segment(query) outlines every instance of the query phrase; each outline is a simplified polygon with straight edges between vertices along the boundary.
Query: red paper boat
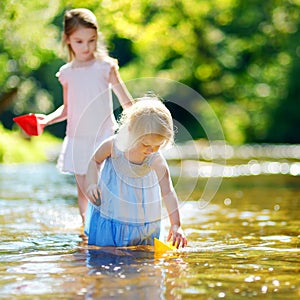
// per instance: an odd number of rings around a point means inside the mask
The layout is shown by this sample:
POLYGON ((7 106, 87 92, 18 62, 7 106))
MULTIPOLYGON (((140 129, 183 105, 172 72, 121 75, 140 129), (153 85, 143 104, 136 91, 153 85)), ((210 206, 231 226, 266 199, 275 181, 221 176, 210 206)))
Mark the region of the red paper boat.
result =
POLYGON ((27 134, 32 136, 36 136, 40 135, 43 131, 44 127, 40 124, 35 114, 31 113, 29 114, 28 114, 20 116, 13 118, 13 122, 14 120, 27 134))

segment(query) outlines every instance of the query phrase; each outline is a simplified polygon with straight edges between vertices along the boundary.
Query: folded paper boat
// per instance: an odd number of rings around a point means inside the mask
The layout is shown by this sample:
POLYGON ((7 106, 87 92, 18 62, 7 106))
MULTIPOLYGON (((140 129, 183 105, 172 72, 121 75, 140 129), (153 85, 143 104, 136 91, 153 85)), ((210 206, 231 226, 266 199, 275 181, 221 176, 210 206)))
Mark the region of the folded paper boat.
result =
POLYGON ((13 118, 13 121, 17 123, 28 135, 35 136, 42 134, 44 128, 43 127, 39 122, 35 114, 31 113, 29 114, 28 114, 20 116, 13 118))
POLYGON ((168 245, 159 240, 160 239, 154 238, 154 251, 157 252, 164 252, 169 251, 174 249, 174 247, 168 245))

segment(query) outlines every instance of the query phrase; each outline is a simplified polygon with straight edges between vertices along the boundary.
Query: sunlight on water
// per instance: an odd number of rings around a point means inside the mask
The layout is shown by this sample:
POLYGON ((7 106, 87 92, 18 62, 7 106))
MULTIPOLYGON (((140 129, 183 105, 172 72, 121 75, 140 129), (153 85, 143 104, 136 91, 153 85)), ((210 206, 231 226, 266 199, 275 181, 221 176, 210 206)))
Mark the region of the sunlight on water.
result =
POLYGON ((235 146, 225 144, 221 141, 215 141, 209 142, 205 140, 199 140, 197 141, 190 141, 183 144, 178 144, 174 147, 165 151, 164 155, 169 159, 175 159, 180 158, 185 160, 188 159, 193 159, 211 161, 220 158, 228 160, 244 160, 249 161, 253 159, 261 158, 275 160, 277 161, 281 159, 290 160, 300 160, 300 145, 286 145, 258 144, 235 146))
MULTIPOLYGON (((52 164, 23 165, 0 165, 0 224, 1 228, 0 245, 0 291, 1 299, 210 299, 298 299, 300 295, 300 231, 300 179, 297 168, 299 161, 291 159, 292 155, 296 156, 297 152, 289 148, 290 158, 277 163, 252 157, 251 149, 246 151, 248 161, 230 162, 226 164, 228 173, 213 200, 206 206, 202 208, 198 201, 191 201, 198 198, 206 179, 199 175, 200 165, 202 174, 204 165, 209 169, 209 162, 184 161, 181 165, 181 174, 192 169, 194 176, 199 176, 198 183, 188 200, 181 203, 182 222, 189 241, 188 247, 178 251, 155 255, 152 247, 113 248, 88 247, 83 236, 77 207, 75 182, 72 176, 60 174, 52 164)), ((180 198, 184 198, 190 178, 178 182, 177 188, 180 198)), ((163 219, 162 236, 167 236, 168 222, 163 219)), ((287 154, 284 149, 273 150, 273 155, 287 154)), ((172 172, 178 168, 172 160, 172 172)), ((254 150, 267 152, 265 147, 254 150)))
POLYGON ((295 163, 264 161, 259 161, 253 160, 245 164, 229 166, 231 165, 219 165, 205 162, 193 161, 189 160, 181 163, 181 166, 177 166, 171 165, 170 167, 174 176, 178 176, 193 177, 197 178, 200 177, 206 178, 213 177, 224 177, 222 178, 245 176, 263 175, 274 174, 287 174, 291 175, 296 176, 300 175, 300 163, 294 162, 295 163))
POLYGON ((180 164, 171 164, 172 172, 173 176, 200 177, 208 178, 211 177, 230 177, 247 176, 271 174, 287 174, 295 176, 300 175, 300 162, 294 160, 300 160, 300 146, 296 145, 246 145, 237 147, 215 143, 208 144, 202 141, 193 141, 167 150, 164 154, 169 160, 174 160, 183 159, 180 164), (236 163, 234 165, 230 164, 231 160, 236 163), (226 163, 225 160, 230 161, 226 163))

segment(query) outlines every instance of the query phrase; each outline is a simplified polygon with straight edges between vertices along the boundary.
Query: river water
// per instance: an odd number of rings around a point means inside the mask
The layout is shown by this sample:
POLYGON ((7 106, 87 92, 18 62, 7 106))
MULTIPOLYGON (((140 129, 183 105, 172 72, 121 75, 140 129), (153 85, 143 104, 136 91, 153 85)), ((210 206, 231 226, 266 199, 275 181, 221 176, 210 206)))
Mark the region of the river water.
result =
MULTIPOLYGON (((83 236, 76 201, 76 192, 74 178, 70 175, 60 174, 52 163, 32 164, 0 165, 0 276, 0 299, 181 299, 300 299, 300 178, 297 167, 297 159, 280 162, 276 164, 250 160, 247 164, 235 161, 235 165, 226 165, 226 175, 222 181, 215 182, 216 191, 205 205, 201 205, 201 192, 207 183, 207 177, 190 175, 179 182, 175 176, 178 165, 171 166, 179 197, 184 200, 181 204, 182 221, 188 240, 188 248, 159 255, 155 254, 152 247, 139 247, 128 249, 102 248, 88 247, 83 236), (192 177, 198 179, 191 193, 188 188, 192 177), (242 174, 235 172, 244 170, 242 174)), ((168 223, 163 220, 163 233, 168 229, 168 223)), ((184 173, 183 164, 180 169, 184 173)), ((186 167, 191 170, 191 164, 186 167)))

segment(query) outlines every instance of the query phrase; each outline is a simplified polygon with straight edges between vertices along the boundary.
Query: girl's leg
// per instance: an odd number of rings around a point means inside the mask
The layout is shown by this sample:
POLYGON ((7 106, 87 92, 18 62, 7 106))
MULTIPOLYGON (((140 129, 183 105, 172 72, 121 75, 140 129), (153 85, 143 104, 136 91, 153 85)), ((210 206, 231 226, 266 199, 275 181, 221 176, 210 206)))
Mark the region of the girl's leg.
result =
POLYGON ((80 215, 81 215, 83 224, 85 223, 85 215, 88 204, 88 198, 86 197, 84 187, 85 175, 79 175, 75 174, 76 181, 77 185, 78 199, 78 204, 80 215))

